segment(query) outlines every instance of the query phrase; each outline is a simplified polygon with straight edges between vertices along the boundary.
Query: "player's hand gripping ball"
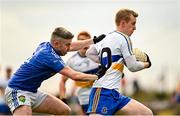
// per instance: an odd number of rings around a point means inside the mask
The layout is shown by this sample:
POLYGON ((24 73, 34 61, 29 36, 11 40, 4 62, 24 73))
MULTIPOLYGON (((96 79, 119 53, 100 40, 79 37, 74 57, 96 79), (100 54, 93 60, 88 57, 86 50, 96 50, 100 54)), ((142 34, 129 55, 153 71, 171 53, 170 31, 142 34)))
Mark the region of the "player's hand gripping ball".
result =
POLYGON ((145 53, 139 49, 138 48, 134 48, 133 51, 134 56, 135 55, 137 61, 146 62, 147 62, 148 59, 146 53, 145 53))

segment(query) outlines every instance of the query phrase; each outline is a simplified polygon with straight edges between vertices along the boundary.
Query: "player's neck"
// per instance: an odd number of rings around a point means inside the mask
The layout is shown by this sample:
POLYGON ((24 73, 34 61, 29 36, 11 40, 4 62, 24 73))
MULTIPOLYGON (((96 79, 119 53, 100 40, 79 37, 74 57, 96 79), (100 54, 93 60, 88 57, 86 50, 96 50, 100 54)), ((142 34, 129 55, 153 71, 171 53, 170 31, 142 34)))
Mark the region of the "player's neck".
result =
POLYGON ((84 57, 86 57, 86 55, 78 51, 79 56, 84 57))
POLYGON ((127 34, 126 35, 124 31, 120 29, 116 29, 116 31, 128 37, 129 37, 127 34))

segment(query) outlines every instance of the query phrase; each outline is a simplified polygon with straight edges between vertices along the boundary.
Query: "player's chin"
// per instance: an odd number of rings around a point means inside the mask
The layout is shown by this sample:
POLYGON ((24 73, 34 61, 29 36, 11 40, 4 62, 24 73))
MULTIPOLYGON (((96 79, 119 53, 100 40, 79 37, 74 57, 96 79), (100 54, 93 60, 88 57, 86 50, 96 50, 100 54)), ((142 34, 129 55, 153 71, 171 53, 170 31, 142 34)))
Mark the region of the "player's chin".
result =
POLYGON ((61 55, 64 56, 68 53, 66 52, 65 52, 61 55))
POLYGON ((131 36, 132 35, 134 31, 133 31, 128 35, 131 36))

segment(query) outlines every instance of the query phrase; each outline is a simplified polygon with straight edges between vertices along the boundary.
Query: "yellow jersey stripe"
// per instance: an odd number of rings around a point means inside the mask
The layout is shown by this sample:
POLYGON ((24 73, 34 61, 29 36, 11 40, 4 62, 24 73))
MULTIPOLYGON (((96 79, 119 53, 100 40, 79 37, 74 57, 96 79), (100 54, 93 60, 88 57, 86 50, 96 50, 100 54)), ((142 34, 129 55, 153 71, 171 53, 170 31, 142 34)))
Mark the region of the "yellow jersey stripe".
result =
POLYGON ((124 64, 118 63, 113 63, 111 67, 113 68, 111 69, 117 70, 121 72, 122 72, 124 68, 124 64))

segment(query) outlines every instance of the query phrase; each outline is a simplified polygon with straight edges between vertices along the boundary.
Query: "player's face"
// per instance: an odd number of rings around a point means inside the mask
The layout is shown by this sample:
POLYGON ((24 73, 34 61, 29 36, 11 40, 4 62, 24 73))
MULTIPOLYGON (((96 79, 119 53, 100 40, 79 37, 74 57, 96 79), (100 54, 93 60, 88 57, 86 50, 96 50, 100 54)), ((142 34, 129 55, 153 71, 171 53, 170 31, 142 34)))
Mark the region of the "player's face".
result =
POLYGON ((136 19, 132 14, 130 17, 129 23, 128 21, 125 25, 125 30, 126 32, 125 33, 129 36, 131 36, 134 31, 135 29, 136 31, 136 19))
MULTIPOLYGON (((84 56, 85 56, 85 54, 87 50, 89 47, 90 46, 86 47, 85 47, 79 50, 79 53, 84 56)), ((80 35, 78 38, 78 40, 83 40, 90 39, 90 37, 84 35, 80 35)))
POLYGON ((55 48, 56 52, 61 56, 62 56, 66 55, 69 50, 70 50, 70 46, 72 41, 72 39, 62 39, 58 40, 55 48))

